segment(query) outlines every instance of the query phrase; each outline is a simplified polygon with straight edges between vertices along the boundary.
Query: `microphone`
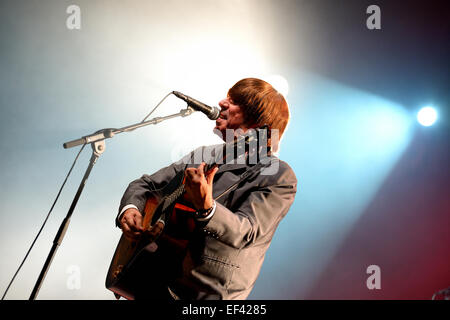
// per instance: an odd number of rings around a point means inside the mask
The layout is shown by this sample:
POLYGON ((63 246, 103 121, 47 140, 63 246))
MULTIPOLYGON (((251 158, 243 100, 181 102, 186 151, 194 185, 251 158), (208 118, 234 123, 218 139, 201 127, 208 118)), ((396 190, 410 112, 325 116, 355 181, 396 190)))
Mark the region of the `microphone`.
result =
POLYGON ((220 113, 220 109, 216 107, 211 107, 207 105, 188 96, 176 91, 171 92, 177 97, 185 101, 191 107, 195 110, 203 113, 208 116, 208 118, 212 120, 216 120, 219 117, 220 113))

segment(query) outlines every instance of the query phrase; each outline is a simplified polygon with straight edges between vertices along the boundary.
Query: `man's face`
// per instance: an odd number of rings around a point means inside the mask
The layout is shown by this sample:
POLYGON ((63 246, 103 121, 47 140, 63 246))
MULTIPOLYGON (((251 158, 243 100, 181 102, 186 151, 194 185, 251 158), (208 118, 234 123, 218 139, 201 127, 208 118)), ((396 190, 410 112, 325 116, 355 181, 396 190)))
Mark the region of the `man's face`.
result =
POLYGON ((240 106, 233 104, 232 100, 228 97, 218 102, 221 109, 220 116, 216 121, 216 125, 214 129, 218 130, 222 133, 222 137, 225 141, 226 135, 226 129, 233 129, 235 130, 239 128, 245 131, 248 129, 244 121, 244 114, 240 106))

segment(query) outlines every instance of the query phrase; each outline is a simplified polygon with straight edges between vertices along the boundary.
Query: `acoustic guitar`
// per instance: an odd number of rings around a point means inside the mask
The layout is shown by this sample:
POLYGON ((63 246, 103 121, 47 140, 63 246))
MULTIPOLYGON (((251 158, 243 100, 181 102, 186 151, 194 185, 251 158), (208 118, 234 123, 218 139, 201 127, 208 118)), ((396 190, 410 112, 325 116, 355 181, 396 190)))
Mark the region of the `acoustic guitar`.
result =
MULTIPOLYGON (((153 191, 151 196, 147 199, 143 215, 143 233, 139 240, 129 240, 122 234, 114 254, 108 271, 105 286, 114 293, 117 299, 121 297, 131 300, 135 299, 136 295, 144 278, 151 274, 163 277, 174 270, 174 266, 180 266, 196 226, 196 222, 193 217, 196 210, 185 198, 184 179, 184 171, 177 174, 163 189, 153 191)), ((249 147, 256 138, 254 135, 242 135, 232 143, 233 157, 235 150, 248 153, 249 147)), ((250 175, 253 171, 247 170, 238 182, 227 188, 217 199, 230 191, 250 175)), ((229 144, 224 144, 222 163, 226 163, 227 153, 229 144)), ((216 161, 206 166, 206 174, 216 166, 216 161)))
POLYGON ((186 251, 190 236, 195 228, 195 222, 193 216, 195 210, 184 199, 184 185, 181 181, 184 177, 184 172, 180 172, 163 190, 155 190, 152 196, 147 199, 144 211, 143 224, 144 231, 139 240, 129 240, 122 234, 114 254, 106 279, 106 288, 114 292, 116 298, 123 297, 130 300, 135 299, 135 294, 143 276, 153 272, 157 274, 166 267, 180 262, 186 251), (172 261, 165 261, 157 255, 158 251, 170 252, 172 261), (163 194, 168 195, 161 198, 157 194, 163 194), (147 271, 142 274, 143 269, 147 271), (174 188, 178 183, 178 187, 174 188))

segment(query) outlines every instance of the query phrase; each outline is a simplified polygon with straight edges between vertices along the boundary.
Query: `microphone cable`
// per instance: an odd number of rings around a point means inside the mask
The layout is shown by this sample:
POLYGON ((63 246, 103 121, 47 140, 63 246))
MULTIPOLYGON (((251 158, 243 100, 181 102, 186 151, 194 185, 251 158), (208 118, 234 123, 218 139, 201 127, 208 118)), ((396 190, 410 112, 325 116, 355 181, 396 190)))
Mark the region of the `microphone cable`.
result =
POLYGON ((15 273, 13 277, 7 287, 1 299, 3 301, 9 289, 23 265, 32 249, 39 236, 43 229, 56 203, 72 171, 80 155, 86 144, 87 143, 83 144, 78 153, 70 169, 67 174, 63 183, 60 188, 58 193, 45 219, 41 227, 33 241, 25 256, 22 261, 15 273))
POLYGON ((156 110, 167 97, 173 93, 174 92, 169 92, 153 109, 151 111, 141 122, 145 122, 150 115, 156 110))
MULTIPOLYGON (((80 149, 77 155, 62 184, 52 205, 43 223, 33 241, 26 254, 8 285, 1 299, 3 301, 5 297, 16 277, 28 257, 28 256, 35 244, 43 229, 46 224, 49 217, 55 205, 58 200, 61 193, 79 157, 86 144, 85 142, 80 149)), ((171 92, 165 96, 152 110, 142 121, 143 123, 160 105, 172 92, 171 92)))

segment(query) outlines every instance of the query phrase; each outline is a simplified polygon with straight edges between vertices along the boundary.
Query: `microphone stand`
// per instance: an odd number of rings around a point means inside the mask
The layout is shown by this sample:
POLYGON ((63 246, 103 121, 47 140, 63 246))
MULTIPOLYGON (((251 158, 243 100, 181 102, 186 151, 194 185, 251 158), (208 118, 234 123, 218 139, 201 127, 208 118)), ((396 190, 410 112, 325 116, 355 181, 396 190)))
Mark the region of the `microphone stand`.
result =
POLYGON ((49 269, 51 263, 58 248, 61 244, 70 223, 70 219, 92 169, 98 158, 105 150, 105 139, 111 138, 116 134, 124 132, 129 132, 142 127, 152 124, 156 124, 166 120, 180 116, 185 117, 193 113, 194 109, 189 106, 187 108, 182 110, 178 113, 162 117, 157 117, 144 122, 138 123, 118 129, 103 129, 98 131, 93 134, 82 137, 82 138, 70 141, 63 144, 64 148, 69 148, 84 144, 90 143, 93 151, 87 168, 77 191, 67 214, 62 222, 54 239, 53 244, 31 294, 29 300, 35 300, 36 297, 42 285, 44 279, 49 269))

